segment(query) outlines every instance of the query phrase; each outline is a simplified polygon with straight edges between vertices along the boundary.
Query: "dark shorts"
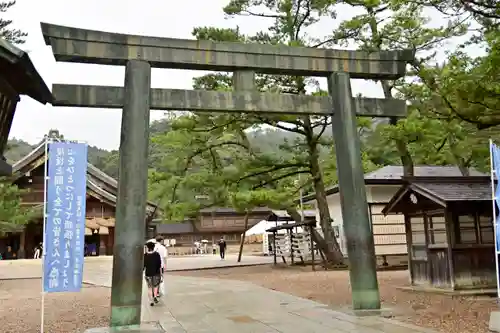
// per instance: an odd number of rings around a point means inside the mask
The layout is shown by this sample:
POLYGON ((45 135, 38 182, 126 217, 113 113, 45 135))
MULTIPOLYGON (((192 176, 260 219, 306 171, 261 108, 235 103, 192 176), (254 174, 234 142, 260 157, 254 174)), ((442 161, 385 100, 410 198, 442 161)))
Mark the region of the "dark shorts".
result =
POLYGON ((157 275, 153 276, 147 276, 145 277, 147 284, 149 288, 154 288, 159 286, 161 282, 162 279, 161 275, 157 275))

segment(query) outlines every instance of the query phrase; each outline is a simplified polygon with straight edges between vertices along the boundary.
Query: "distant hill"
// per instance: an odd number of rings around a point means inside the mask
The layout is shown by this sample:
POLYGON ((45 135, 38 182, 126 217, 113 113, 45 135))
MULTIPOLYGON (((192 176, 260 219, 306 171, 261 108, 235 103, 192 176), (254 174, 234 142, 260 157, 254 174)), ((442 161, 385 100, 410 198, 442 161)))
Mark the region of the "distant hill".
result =
MULTIPOLYGON (((14 138, 7 141, 7 148, 5 154, 7 161, 11 164, 13 164, 21 159, 25 156, 29 154, 32 150, 36 148, 36 145, 31 145, 25 141, 18 139, 14 138)), ((88 156, 89 162, 99 168, 106 167, 108 157, 112 154, 112 152, 93 146, 88 146, 88 156)))
MULTIPOLYGON (((297 134, 290 132, 268 128, 255 130, 249 133, 249 139, 252 144, 260 148, 263 153, 276 153, 282 155, 286 155, 291 153, 280 149, 280 145, 287 141, 291 143, 299 137, 297 134)), ((88 158, 89 162, 109 175, 115 178, 118 176, 118 150, 110 151, 93 146, 89 146, 88 151, 88 158)), ((36 146, 19 139, 14 138, 8 141, 5 156, 9 163, 13 164, 31 152, 36 146)), ((150 135, 164 132, 170 129, 170 121, 168 117, 167 118, 153 122, 150 127, 150 135)), ((162 158, 161 154, 155 153, 156 147, 150 145, 150 158, 149 162, 150 166, 154 165, 156 160, 162 158)), ((327 149, 322 148, 322 153, 327 153, 327 149)))
POLYGON ((8 162, 12 164, 16 162, 21 159, 32 151, 34 147, 28 143, 24 141, 19 139, 13 138, 12 140, 8 140, 7 147, 6 151, 4 155, 8 162))

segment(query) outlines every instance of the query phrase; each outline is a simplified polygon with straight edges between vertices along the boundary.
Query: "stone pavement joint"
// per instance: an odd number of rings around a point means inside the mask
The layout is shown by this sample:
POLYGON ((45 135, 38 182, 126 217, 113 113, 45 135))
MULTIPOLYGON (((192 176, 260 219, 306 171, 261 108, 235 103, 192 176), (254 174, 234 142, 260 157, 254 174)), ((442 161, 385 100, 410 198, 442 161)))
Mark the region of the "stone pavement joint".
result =
POLYGON ((325 305, 251 284, 246 282, 225 280, 222 282, 216 279, 173 276, 166 276, 167 294, 158 306, 144 306, 143 320, 157 320, 166 332, 181 333, 278 333, 301 333, 306 332, 321 333, 434 333, 434 331, 376 316, 356 316, 343 312, 331 310, 325 305))

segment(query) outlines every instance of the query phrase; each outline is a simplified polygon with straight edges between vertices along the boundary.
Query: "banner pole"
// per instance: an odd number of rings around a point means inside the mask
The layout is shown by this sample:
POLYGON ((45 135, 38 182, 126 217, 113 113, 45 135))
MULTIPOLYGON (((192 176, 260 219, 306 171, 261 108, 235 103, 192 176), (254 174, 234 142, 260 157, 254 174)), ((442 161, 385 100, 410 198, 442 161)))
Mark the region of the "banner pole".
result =
POLYGON ((493 218, 493 226, 495 246, 495 258, 496 270, 497 292, 497 299, 500 298, 500 285, 499 266, 499 262, 498 258, 499 252, 498 243, 496 211, 495 184, 495 176, 496 172, 495 171, 493 147, 493 141, 490 139, 489 143, 490 147, 490 166, 491 170, 490 174, 491 180, 492 200, 493 218))
POLYGON ((43 215, 43 233, 42 256, 42 277, 41 282, 42 280, 41 301, 41 320, 40 333, 44 333, 45 296, 44 286, 45 280, 44 276, 45 274, 45 270, 46 246, 46 233, 47 211, 47 182, 49 181, 48 172, 48 147, 49 141, 48 136, 45 140, 45 154, 44 159, 45 157, 44 172, 44 192, 43 215))

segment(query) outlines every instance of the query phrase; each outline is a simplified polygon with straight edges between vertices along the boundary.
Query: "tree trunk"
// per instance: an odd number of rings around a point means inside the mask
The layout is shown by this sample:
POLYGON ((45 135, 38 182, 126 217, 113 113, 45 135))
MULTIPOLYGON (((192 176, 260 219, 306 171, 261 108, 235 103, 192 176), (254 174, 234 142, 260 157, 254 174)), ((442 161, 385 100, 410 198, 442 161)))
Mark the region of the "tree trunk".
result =
POLYGON ((237 262, 241 262, 243 248, 246 235, 247 227, 248 229, 249 215, 249 211, 247 210, 245 215, 244 222, 244 232, 241 236, 240 244, 239 248, 239 252, 237 262))
POLYGON ((333 231, 332 221, 327 200, 326 192, 319 165, 317 148, 315 145, 312 149, 316 152, 311 152, 311 171, 313 179, 313 184, 318 212, 319 212, 320 224, 328 250, 326 254, 329 261, 333 261, 335 263, 343 263, 343 256, 339 245, 333 231))
POLYGON ((320 224, 327 250, 325 253, 329 261, 335 263, 343 263, 343 256, 339 245, 333 231, 332 222, 328 205, 325 187, 319 162, 319 153, 317 139, 314 135, 309 116, 305 116, 304 119, 304 128, 308 133, 305 137, 308 146, 310 169, 313 181, 313 185, 320 219, 320 224))
MULTIPOLYGON (((405 141, 396 139, 395 141, 396 147, 400 156, 401 161, 403 168, 403 176, 408 177, 414 176, 414 164, 413 159, 405 141)), ((381 81, 385 99, 393 99, 389 82, 385 81, 381 81)), ((394 126, 397 125, 398 118, 390 118, 389 123, 394 126)))
POLYGON ((459 169, 463 177, 464 176, 470 176, 470 172, 469 168, 461 163, 458 166, 459 169))

